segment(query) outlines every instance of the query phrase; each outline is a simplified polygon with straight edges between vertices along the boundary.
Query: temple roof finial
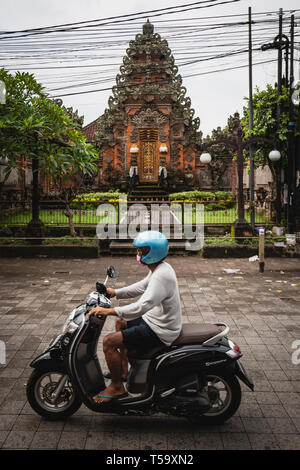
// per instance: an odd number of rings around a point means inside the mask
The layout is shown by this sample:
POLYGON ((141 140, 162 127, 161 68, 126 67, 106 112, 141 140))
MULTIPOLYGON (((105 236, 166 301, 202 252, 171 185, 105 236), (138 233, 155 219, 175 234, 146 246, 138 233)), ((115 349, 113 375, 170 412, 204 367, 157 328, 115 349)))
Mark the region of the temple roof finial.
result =
POLYGON ((143 34, 145 35, 149 35, 153 34, 154 28, 154 27, 150 22, 148 18, 147 21, 143 26, 143 34))

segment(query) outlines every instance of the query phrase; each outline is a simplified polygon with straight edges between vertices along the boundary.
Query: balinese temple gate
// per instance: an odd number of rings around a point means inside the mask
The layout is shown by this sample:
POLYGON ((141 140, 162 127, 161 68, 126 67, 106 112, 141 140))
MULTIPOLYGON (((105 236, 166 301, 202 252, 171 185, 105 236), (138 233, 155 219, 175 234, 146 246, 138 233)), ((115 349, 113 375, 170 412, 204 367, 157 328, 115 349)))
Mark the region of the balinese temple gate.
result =
POLYGON ((112 95, 108 101, 108 107, 100 118, 83 128, 88 140, 96 142, 100 153, 98 181, 99 187, 104 189, 115 188, 128 189, 131 183, 138 183, 144 186, 151 186, 168 182, 168 189, 175 190, 191 188, 195 185, 197 148, 200 144, 201 134, 198 130, 200 122, 199 118, 194 118, 194 111, 191 107, 191 100, 186 95, 186 88, 182 86, 182 80, 166 40, 162 40, 159 34, 154 33, 154 26, 148 21, 143 25, 143 34, 137 34, 135 40, 131 41, 119 73, 116 77, 116 85, 112 89, 112 95))

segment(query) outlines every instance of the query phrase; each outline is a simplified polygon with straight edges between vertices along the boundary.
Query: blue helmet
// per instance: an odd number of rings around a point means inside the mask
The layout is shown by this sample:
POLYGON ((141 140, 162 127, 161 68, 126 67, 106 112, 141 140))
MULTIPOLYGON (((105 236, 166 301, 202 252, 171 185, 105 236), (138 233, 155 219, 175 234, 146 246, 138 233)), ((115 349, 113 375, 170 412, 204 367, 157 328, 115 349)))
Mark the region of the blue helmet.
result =
POLYGON ((148 249, 145 255, 144 252, 141 258, 141 262, 148 265, 156 263, 160 261, 166 257, 168 253, 168 241, 166 237, 161 233, 157 231, 149 230, 140 233, 135 239, 133 243, 137 248, 148 248, 148 249))

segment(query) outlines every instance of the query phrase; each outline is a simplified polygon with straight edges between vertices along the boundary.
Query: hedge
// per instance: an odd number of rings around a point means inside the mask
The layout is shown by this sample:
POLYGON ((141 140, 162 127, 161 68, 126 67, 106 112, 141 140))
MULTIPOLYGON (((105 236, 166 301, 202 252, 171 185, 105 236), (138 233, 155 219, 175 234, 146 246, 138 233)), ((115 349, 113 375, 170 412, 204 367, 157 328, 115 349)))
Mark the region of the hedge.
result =
POLYGON ((187 192, 170 193, 169 197, 171 201, 177 200, 175 201, 183 201, 187 200, 194 201, 210 201, 223 200, 227 202, 233 200, 233 197, 231 193, 223 191, 210 192, 204 191, 194 191, 185 191, 187 192))
POLYGON ((234 203, 232 194, 224 191, 209 192, 205 191, 187 191, 185 192, 173 193, 168 196, 172 202, 203 202, 212 201, 205 204, 205 210, 210 211, 227 209, 233 207, 234 203))
POLYGON ((124 193, 120 193, 117 189, 117 191, 101 192, 88 193, 77 195, 73 200, 71 204, 71 209, 82 209, 97 208, 100 203, 105 202, 113 203, 117 203, 123 199, 121 198, 125 198, 128 196, 124 193))

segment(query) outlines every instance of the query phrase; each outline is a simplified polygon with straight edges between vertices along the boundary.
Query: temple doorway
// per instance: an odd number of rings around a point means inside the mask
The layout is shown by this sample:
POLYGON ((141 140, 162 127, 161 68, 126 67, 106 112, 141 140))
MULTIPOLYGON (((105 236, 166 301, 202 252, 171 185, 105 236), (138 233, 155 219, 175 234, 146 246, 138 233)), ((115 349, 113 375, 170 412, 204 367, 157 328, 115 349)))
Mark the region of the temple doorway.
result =
POLYGON ((140 143, 140 155, 138 165, 139 179, 141 183, 157 183, 158 181, 159 158, 158 149, 158 130, 152 129, 145 129, 139 131, 140 143))

